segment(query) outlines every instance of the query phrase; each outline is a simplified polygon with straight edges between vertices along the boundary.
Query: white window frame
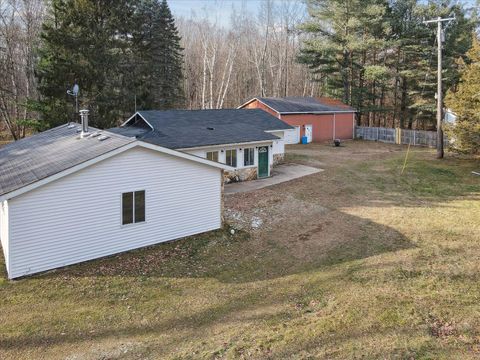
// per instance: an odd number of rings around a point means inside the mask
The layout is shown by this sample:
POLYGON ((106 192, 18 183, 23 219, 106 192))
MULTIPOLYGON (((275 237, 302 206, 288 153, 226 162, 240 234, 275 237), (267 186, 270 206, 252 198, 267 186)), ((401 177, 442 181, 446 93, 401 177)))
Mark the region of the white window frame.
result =
POLYGON ((248 167, 255 166, 255 154, 256 152, 254 147, 246 147, 248 148, 243 148, 243 165, 244 167, 248 167), (246 164, 245 161, 245 151, 248 150, 249 154, 251 154, 252 155, 250 160, 251 160, 252 163, 250 164, 246 164))
POLYGON ((143 224, 147 222, 147 194, 146 190, 142 189, 136 189, 138 190, 126 191, 121 193, 120 196, 120 224, 122 227, 143 224), (132 218, 133 222, 131 223, 124 224, 123 221, 123 195, 128 193, 132 193, 133 195, 132 208, 133 206, 132 213, 132 218), (144 193, 144 220, 142 221, 136 222, 135 219, 135 193, 137 192, 141 192, 143 191, 144 193))
POLYGON ((209 151, 206 151, 205 153, 205 157, 207 160, 214 161, 218 162, 219 160, 219 151, 217 150, 213 150, 209 151), (208 159, 208 154, 211 153, 216 153, 217 155, 217 160, 213 160, 212 158, 212 160, 208 159))
POLYGON ((226 164, 234 168, 237 168, 238 166, 238 152, 236 148, 232 149, 226 149, 225 152, 225 164, 226 164), (227 152, 230 151, 235 152, 235 165, 229 164, 227 161, 227 152))

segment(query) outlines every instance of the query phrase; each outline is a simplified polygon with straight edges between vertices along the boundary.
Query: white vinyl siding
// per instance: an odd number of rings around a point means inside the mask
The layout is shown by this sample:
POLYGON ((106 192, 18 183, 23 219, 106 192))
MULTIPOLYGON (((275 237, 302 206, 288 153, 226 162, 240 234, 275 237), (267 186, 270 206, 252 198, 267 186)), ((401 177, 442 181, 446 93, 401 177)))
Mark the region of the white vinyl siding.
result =
POLYGON ((284 135, 284 131, 275 131, 277 132, 272 132, 270 133, 280 138, 279 140, 274 140, 273 143, 273 147, 272 152, 274 155, 277 154, 284 154, 285 150, 285 144, 284 135))
POLYGON ((221 224, 221 170, 210 166, 143 148, 137 147, 115 156, 17 197, 9 200, 10 224, 10 278, 29 274, 183 237, 220 228, 221 224), (146 199, 146 219, 144 223, 121 226, 121 203, 122 193, 145 189, 146 199))
POLYGON ((298 144, 300 141, 300 126, 294 126, 294 129, 290 130, 285 130, 284 133, 284 143, 287 144, 298 144))
POLYGON ((8 272, 9 266, 9 222, 8 205, 8 201, 0 201, 0 239, 4 255, 5 263, 8 272))

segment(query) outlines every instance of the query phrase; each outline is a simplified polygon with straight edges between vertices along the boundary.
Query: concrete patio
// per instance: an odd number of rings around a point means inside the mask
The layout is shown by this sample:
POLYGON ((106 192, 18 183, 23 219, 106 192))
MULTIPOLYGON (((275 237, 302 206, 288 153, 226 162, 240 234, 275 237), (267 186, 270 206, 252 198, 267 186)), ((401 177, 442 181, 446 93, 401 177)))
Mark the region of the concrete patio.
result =
POLYGON ((225 195, 252 191, 266 187, 310 175, 323 171, 324 170, 299 164, 284 164, 276 166, 273 170, 272 176, 267 178, 249 181, 226 184, 225 187, 225 195))

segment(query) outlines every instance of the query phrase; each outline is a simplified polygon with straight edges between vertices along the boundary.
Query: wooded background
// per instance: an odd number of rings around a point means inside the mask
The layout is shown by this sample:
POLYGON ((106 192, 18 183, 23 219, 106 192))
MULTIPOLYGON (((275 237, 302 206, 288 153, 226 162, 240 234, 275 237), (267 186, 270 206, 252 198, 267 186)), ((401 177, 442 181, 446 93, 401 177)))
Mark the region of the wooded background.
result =
POLYGON ((155 14, 167 11, 156 0, 88 1, 68 0, 0 0, 0 126, 9 137, 20 138, 30 131, 57 125, 74 117, 74 100, 65 93, 76 80, 80 83, 80 106, 92 108, 92 124, 103 127, 113 126, 133 113, 136 108, 185 108, 189 109, 232 108, 255 96, 330 96, 342 99, 359 110, 358 123, 369 126, 397 126, 405 128, 433 129, 435 125, 436 53, 435 27, 423 24, 422 20, 440 16, 455 16, 457 20, 446 25, 444 49, 444 89, 455 89, 478 23, 477 8, 459 1, 373 0, 308 0, 305 5, 301 0, 279 1, 265 0, 259 9, 252 11, 247 1, 233 13, 229 26, 220 25, 204 12, 198 11, 187 17, 173 19, 169 45, 162 44, 166 39, 145 40, 147 35, 162 34, 162 22, 155 28, 155 14), (176 36, 180 47, 167 51, 173 59, 161 61, 180 61, 182 74, 177 85, 172 79, 167 81, 157 65, 162 54, 155 54, 155 40, 161 49, 172 48, 176 36), (174 95, 169 103, 166 95, 152 96, 163 92, 174 95))

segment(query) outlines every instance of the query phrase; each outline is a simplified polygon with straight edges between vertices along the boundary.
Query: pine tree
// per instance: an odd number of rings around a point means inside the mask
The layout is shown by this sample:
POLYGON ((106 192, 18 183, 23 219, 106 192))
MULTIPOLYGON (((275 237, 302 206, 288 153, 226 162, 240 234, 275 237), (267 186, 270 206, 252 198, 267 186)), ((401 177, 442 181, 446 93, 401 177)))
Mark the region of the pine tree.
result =
POLYGON ((445 89, 454 86, 458 80, 458 67, 455 60, 464 55, 471 43, 470 34, 476 24, 474 16, 466 16, 466 10, 454 0, 438 0, 425 3, 418 0, 308 0, 310 18, 302 27, 307 34, 299 60, 308 65, 321 81, 321 90, 325 95, 340 98, 345 102, 355 107, 359 112, 357 119, 362 124, 372 126, 388 126, 413 127, 429 129, 435 127, 436 60, 435 29, 422 24, 422 20, 441 16, 446 17, 455 15, 456 20, 448 25, 443 56, 444 65, 443 80, 445 89))
POLYGON ((90 108, 92 124, 101 127, 112 127, 119 121, 132 114, 134 109, 171 108, 182 104, 182 66, 183 58, 179 35, 172 15, 165 0, 160 3, 156 0, 53 0, 51 4, 52 16, 44 25, 40 50, 40 60, 37 70, 42 98, 41 108, 44 117, 51 126, 73 120, 78 120, 78 114, 74 114, 74 99, 66 95, 66 91, 77 81, 80 87, 80 106, 90 108))
POLYGON ((387 2, 382 0, 309 0, 309 6, 310 20, 303 25, 303 30, 309 34, 299 60, 304 63, 308 64, 313 71, 321 74, 324 80, 323 87, 325 95, 341 98, 345 102, 367 112, 378 106, 375 101, 377 96, 381 93, 388 73, 381 55, 386 46, 385 36, 389 31, 389 25, 385 18, 387 7, 387 2))
POLYGON ((138 65, 136 77, 135 88, 138 95, 137 100, 138 109, 167 109, 182 105, 183 99, 183 75, 182 70, 183 58, 182 49, 180 45, 180 37, 176 28, 175 23, 167 3, 165 0, 160 3, 156 0, 142 0, 137 15, 137 22, 142 24, 139 33, 134 34, 135 58, 138 65))
POLYGON ((182 70, 183 58, 182 49, 180 45, 180 37, 177 30, 174 19, 169 8, 166 0, 163 0, 156 9, 153 19, 152 28, 152 36, 150 45, 151 57, 151 67, 153 84, 152 89, 153 93, 153 104, 156 108, 163 109, 168 109, 177 106, 183 102, 183 74, 182 70))
POLYGON ((412 128, 412 122, 416 121, 416 128, 431 130, 436 129, 436 122, 435 118, 436 108, 435 96, 437 88, 437 61, 436 26, 423 24, 421 20, 439 17, 456 17, 455 21, 443 24, 444 30, 443 57, 443 65, 442 78, 444 90, 455 86, 459 79, 458 59, 464 57, 471 44, 471 34, 475 25, 474 19, 465 16, 465 10, 454 0, 443 0, 441 1, 433 1, 426 4, 418 3, 413 7, 414 15, 413 19, 414 23, 410 25, 413 32, 403 39, 407 45, 403 47, 405 54, 405 58, 403 66, 403 74, 408 83, 407 96, 409 104, 408 112, 409 118, 407 126, 412 128))
POLYGON ((474 34, 471 48, 467 53, 467 63, 461 73, 461 79, 456 92, 449 91, 445 100, 446 105, 455 112, 458 117, 456 123, 447 127, 447 134, 453 141, 452 147, 455 150, 466 153, 480 153, 480 39, 474 34))
POLYGON ((137 2, 130 0, 105 0, 101 1, 55 0, 51 3, 52 16, 44 25, 40 50, 40 59, 37 69, 43 106, 43 115, 48 122, 52 126, 72 120, 79 120, 74 115, 74 100, 66 95, 66 91, 76 80, 80 87, 80 106, 91 109, 92 124, 103 127, 112 126, 128 110, 133 111, 133 97, 125 83, 125 79, 130 70, 126 65, 129 61, 131 44, 129 34, 135 23, 132 21, 137 2))

